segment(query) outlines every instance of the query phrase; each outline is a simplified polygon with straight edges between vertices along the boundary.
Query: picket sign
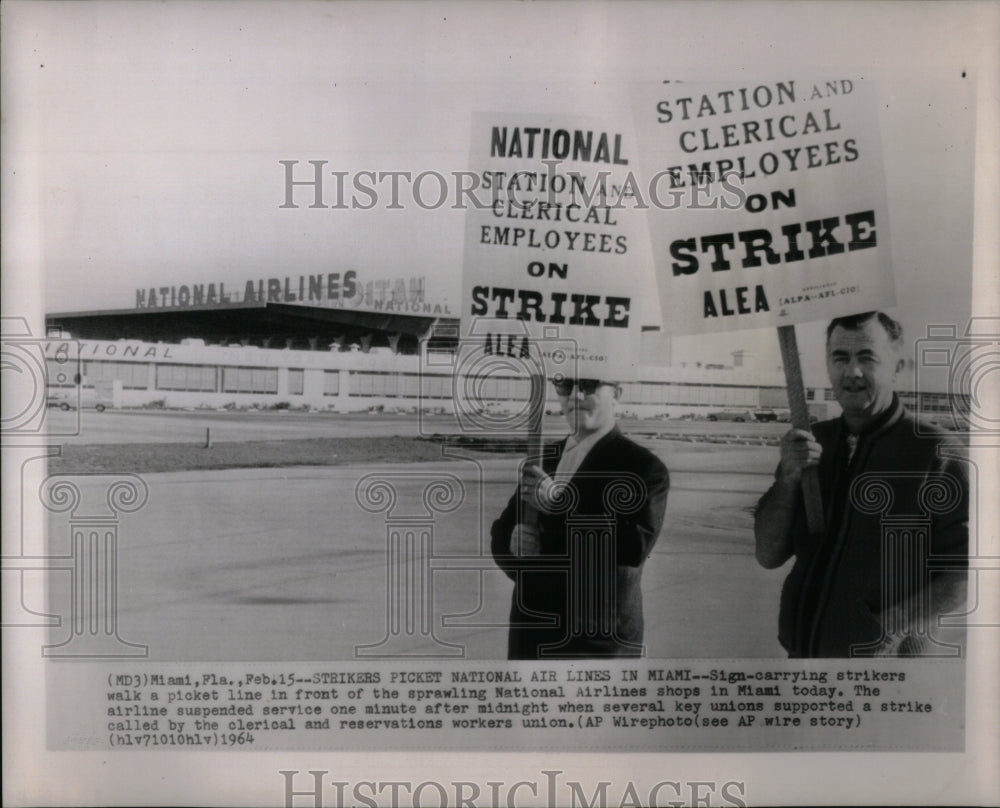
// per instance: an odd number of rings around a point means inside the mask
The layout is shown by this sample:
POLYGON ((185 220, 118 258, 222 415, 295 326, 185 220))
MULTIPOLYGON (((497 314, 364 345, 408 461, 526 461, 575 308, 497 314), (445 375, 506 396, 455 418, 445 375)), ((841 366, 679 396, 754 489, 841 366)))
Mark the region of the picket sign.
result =
MULTIPOLYGON (((643 211, 611 206, 636 162, 635 140, 628 111, 614 119, 599 119, 586 116, 504 111, 473 113, 469 169, 481 180, 475 203, 466 212, 461 311, 463 344, 455 372, 478 380, 514 376, 531 381, 527 416, 496 429, 528 438, 528 462, 542 464, 542 428, 547 380, 591 378, 619 382, 637 379, 637 361, 643 313, 653 281, 647 218, 643 211)), ((531 513, 522 520, 529 523, 538 515, 531 513)))
MULTIPOLYGON (((738 82, 648 82, 632 85, 632 100, 649 213, 653 257, 665 331, 675 336, 777 327, 793 428, 810 431, 810 420, 794 326, 894 306, 895 295, 889 243, 888 216, 875 89, 870 83, 851 76, 783 77, 738 82)), ((823 510, 816 469, 807 469, 802 481, 810 533, 823 530, 823 510)))

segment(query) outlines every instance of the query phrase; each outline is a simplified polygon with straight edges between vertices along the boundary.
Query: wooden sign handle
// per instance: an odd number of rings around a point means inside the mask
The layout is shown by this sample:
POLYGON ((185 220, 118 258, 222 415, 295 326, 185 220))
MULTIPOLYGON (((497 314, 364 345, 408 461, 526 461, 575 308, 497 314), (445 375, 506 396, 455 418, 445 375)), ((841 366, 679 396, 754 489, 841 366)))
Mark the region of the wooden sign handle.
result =
MULTIPOLYGON (((542 427, 546 394, 545 386, 546 380, 543 374, 532 374, 530 378, 529 409, 527 444, 527 460, 541 466, 543 450, 542 439, 542 427)), ((525 503, 523 517, 524 523, 531 525, 536 525, 538 521, 538 514, 536 509, 525 503)))
MULTIPOLYGON (((783 362, 792 427, 811 432, 811 425, 800 362, 794 325, 778 326, 778 336, 783 362)), ((802 484, 808 529, 812 535, 824 532, 824 522, 822 498, 816 466, 803 470, 802 484)))

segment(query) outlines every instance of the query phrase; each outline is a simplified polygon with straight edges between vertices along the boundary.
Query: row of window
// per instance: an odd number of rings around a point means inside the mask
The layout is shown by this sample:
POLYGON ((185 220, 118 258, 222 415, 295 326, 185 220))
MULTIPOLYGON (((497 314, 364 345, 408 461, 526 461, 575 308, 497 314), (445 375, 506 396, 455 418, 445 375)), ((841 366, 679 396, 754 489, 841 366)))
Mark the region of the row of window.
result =
POLYGON ((207 365, 157 365, 156 370, 155 386, 157 390, 176 391, 274 394, 278 393, 278 372, 276 368, 236 367, 207 365))
MULTIPOLYGON (((206 365, 161 364, 155 366, 155 389, 169 391, 278 394, 278 372, 276 368, 241 367, 206 365)), ((707 404, 715 406, 756 406, 757 388, 714 385, 642 382, 624 384, 622 400, 627 404, 707 404)), ((454 394, 451 376, 402 373, 351 371, 349 385, 350 395, 367 397, 450 398, 454 394)), ((93 360, 81 362, 83 384, 89 387, 98 382, 120 380, 124 389, 144 390, 149 388, 148 364, 93 360)), ((470 379, 464 383, 463 395, 473 399, 486 401, 525 400, 531 388, 527 379, 512 377, 488 377, 478 380, 470 379)), ((74 380, 65 363, 49 360, 49 386, 73 386, 74 380)), ((288 371, 288 395, 303 395, 305 390, 305 370, 291 367, 288 371)), ((340 394, 340 372, 326 369, 323 375, 323 396, 335 396, 340 394)))
POLYGON ((96 383, 120 380, 124 389, 148 389, 149 365, 142 363, 136 363, 109 361, 83 361, 79 363, 46 359, 48 380, 49 387, 73 387, 82 380, 83 386, 92 387, 96 383))
MULTIPOLYGON (((278 393, 278 368, 265 368, 204 365, 162 364, 155 366, 154 390, 170 391, 245 393, 278 393)), ((47 363, 49 387, 73 387, 79 380, 86 387, 93 387, 96 383, 120 381, 124 390, 149 390, 149 368, 148 364, 111 361, 82 361, 79 366, 80 379, 76 378, 76 365, 49 359, 47 363)), ((289 369, 289 392, 303 393, 303 369, 289 369)))
MULTIPOLYGON (((278 394, 278 372, 276 368, 239 367, 207 365, 155 365, 155 389, 167 391, 278 394)), ((756 388, 660 383, 628 383, 623 385, 623 402, 630 404, 664 403, 679 404, 709 404, 715 406, 755 406, 757 393, 756 388)), ((350 374, 350 395, 367 397, 448 398, 453 395, 452 378, 448 376, 356 371, 350 374)), ((120 380, 124 389, 144 390, 149 388, 149 370, 147 364, 110 361, 83 361, 81 367, 84 385, 120 380)), ((465 382, 463 392, 469 398, 486 401, 526 400, 530 389, 528 379, 511 377, 489 377, 465 382)), ((72 387, 75 381, 65 365, 50 359, 49 380, 51 386, 72 387)), ((303 395, 305 390, 305 370, 291 367, 288 371, 288 395, 303 395)), ((335 396, 340 394, 340 372, 326 369, 323 375, 323 396, 335 396)))
POLYGON ((215 366, 197 365, 158 365, 156 369, 155 385, 157 390, 217 392, 218 387, 217 372, 215 366))
POLYGON ((623 404, 655 404, 754 407, 759 404, 759 387, 735 387, 715 385, 640 382, 623 384, 621 400, 623 404))
MULTIPOLYGON (((925 393, 920 395, 920 407, 923 412, 950 412, 953 407, 953 401, 952 396, 945 394, 937 394, 925 393)), ((917 396, 913 393, 908 391, 899 393, 900 398, 904 404, 911 408, 915 408, 917 396)))
MULTIPOLYGON (((154 389, 167 391, 278 394, 278 368, 270 368, 203 365, 155 365, 154 389)), ((709 384, 665 382, 635 382, 623 384, 622 402, 627 405, 653 404, 757 407, 760 388, 709 384)), ((369 397, 449 398, 455 395, 451 376, 394 372, 350 371, 349 395, 369 397)), ((125 390, 149 390, 149 365, 145 363, 86 360, 79 363, 83 386, 91 387, 100 382, 120 381, 125 390)), ((478 380, 470 379, 463 382, 462 393, 468 398, 485 401, 524 401, 529 395, 528 379, 511 377, 489 377, 478 380)), ((49 387, 73 387, 76 383, 76 364, 47 359, 49 387)), ((305 393, 305 371, 301 368, 289 368, 287 374, 288 395, 299 396, 305 393)), ((921 408, 927 411, 951 409, 950 397, 945 394, 922 394, 921 408)), ((323 396, 340 395, 340 371, 326 369, 323 373, 323 396)), ((906 404, 914 406, 916 395, 905 392, 900 394, 906 404)), ((824 401, 833 401, 833 391, 822 390, 824 401)), ((807 389, 807 400, 815 400, 818 390, 807 389)))

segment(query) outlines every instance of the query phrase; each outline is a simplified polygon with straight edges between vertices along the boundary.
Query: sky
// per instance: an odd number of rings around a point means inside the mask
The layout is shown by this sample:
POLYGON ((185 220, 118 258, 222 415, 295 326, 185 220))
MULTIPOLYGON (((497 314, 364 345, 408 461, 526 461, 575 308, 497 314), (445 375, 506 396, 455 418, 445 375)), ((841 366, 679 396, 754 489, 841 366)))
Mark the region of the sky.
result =
MULTIPOLYGON (((977 38, 976 9, 928 5, 737 5, 720 16, 718 4, 400 4, 131 3, 13 4, 4 7, 4 150, 18 160, 33 237, 24 270, 39 280, 45 312, 130 308, 140 287, 356 270, 361 278, 427 277, 427 296, 457 306, 461 282, 464 211, 447 208, 421 210, 404 194, 403 210, 385 210, 386 193, 373 210, 284 208, 284 160, 325 160, 328 171, 435 171, 445 175, 469 169, 471 120, 475 111, 519 111, 629 119, 629 84, 649 80, 738 80, 837 75, 876 82, 899 316, 915 338, 931 323, 966 323, 971 305, 973 163, 980 56, 990 37, 977 38)), ((757 353, 765 370, 777 367, 775 332, 764 329, 673 340, 673 361, 727 362, 737 347, 757 353)), ((822 323, 798 328, 808 373, 817 369, 822 323)))

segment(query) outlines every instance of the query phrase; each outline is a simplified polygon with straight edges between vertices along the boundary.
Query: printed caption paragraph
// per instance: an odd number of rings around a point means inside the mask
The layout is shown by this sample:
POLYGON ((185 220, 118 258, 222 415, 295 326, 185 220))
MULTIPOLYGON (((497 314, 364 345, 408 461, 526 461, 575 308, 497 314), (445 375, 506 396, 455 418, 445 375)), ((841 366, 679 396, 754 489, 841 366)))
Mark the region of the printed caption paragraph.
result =
POLYGON ((382 749, 528 749, 532 748, 685 750, 726 749, 782 750, 805 749, 962 750, 964 741, 964 664, 953 660, 873 660, 820 662, 632 660, 538 663, 504 667, 486 664, 311 664, 212 663, 50 666, 49 748, 56 749, 382 749))

